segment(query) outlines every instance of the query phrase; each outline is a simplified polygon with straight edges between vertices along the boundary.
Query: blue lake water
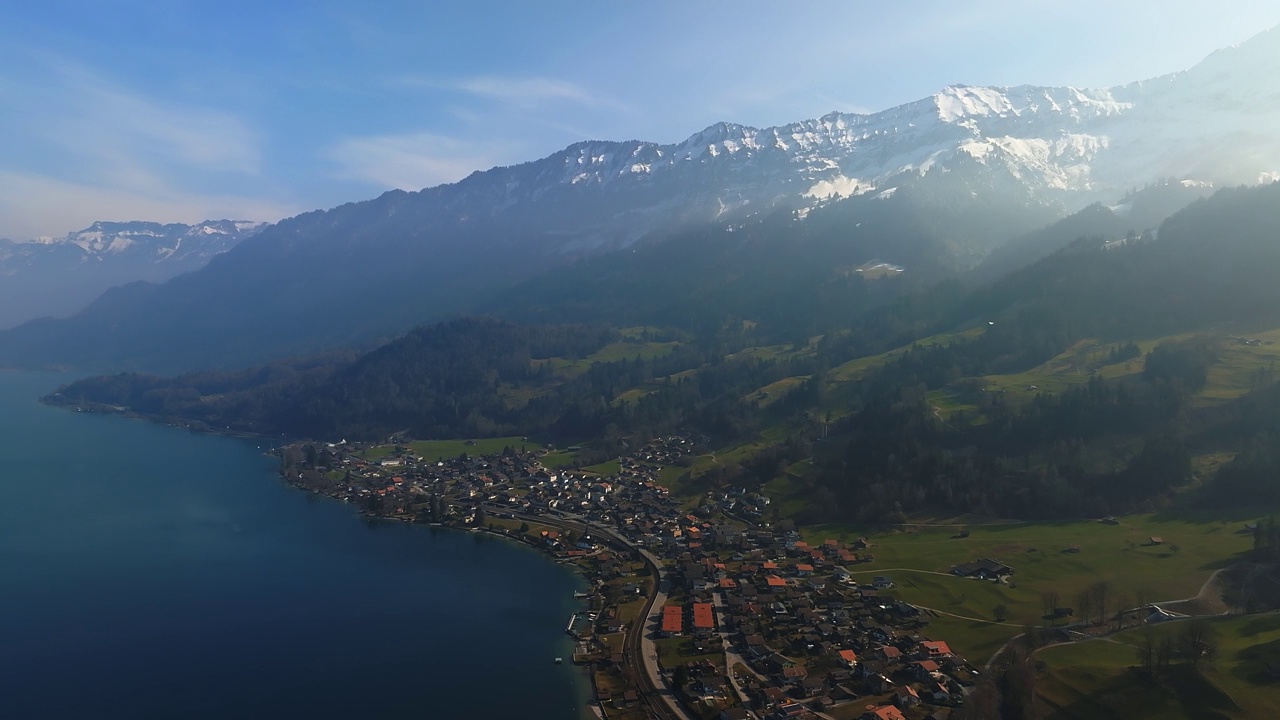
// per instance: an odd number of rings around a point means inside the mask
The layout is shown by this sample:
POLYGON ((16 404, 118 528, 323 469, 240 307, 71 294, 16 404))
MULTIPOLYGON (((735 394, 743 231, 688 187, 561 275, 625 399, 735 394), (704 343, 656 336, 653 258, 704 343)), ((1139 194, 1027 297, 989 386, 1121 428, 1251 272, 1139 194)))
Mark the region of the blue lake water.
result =
POLYGON ((285 486, 275 474, 276 462, 252 441, 198 434, 125 418, 78 413, 41 406, 36 399, 70 378, 54 374, 0 372, 0 717, 105 718, 277 717, 578 719, 586 701, 585 678, 570 664, 555 666, 552 658, 572 653, 564 628, 582 579, 535 551, 495 537, 362 519, 348 506, 285 486))

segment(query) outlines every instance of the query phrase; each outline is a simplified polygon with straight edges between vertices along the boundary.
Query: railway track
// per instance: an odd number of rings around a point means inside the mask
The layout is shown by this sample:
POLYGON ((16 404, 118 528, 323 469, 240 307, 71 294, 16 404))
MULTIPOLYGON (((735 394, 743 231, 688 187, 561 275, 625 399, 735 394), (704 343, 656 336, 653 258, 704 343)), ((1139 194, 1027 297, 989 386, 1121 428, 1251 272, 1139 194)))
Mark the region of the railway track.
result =
POLYGON ((637 553, 649 568, 653 580, 647 600, 636 620, 632 623, 624 637, 622 652, 627 673, 634 679, 640 701, 646 706, 648 716, 657 720, 694 720, 664 688, 660 688, 649 671, 644 655, 644 636, 654 604, 659 594, 659 588, 662 578, 662 570, 649 555, 608 528, 562 516, 528 515, 513 512, 513 517, 525 521, 532 521, 578 532, 585 531, 605 540, 613 547, 637 553))

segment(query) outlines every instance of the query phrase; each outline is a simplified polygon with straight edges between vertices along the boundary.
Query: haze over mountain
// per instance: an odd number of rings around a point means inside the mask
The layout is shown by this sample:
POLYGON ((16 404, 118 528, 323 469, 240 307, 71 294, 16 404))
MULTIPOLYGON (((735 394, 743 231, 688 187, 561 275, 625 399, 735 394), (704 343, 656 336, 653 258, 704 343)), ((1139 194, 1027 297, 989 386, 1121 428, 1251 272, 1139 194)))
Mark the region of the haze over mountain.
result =
POLYGON ((0 329, 43 316, 65 316, 79 310, 112 286, 138 281, 161 282, 183 273, 201 268, 214 256, 226 252, 265 227, 265 223, 245 221, 209 220, 194 225, 147 222, 95 222, 89 227, 60 238, 41 237, 24 243, 0 239, 0 329))
POLYGON ((909 265, 929 257, 938 272, 972 266, 995 246, 1097 200, 1117 203, 1129 189, 1169 178, 1212 185, 1254 183, 1280 177, 1280 33, 1274 30, 1214 54, 1188 71, 1110 89, 948 87, 928 98, 874 114, 836 114, 763 130, 722 122, 675 144, 591 141, 578 143, 539 161, 478 172, 457 183, 411 193, 395 190, 373 200, 301 215, 278 223, 193 274, 163 284, 118 288, 72 319, 31 323, 0 336, 0 362, 25 365, 58 364, 174 368, 228 365, 376 339, 419 323, 476 307, 490 293, 576 259, 669 240, 693 242, 701 228, 735 229, 783 212, 796 227, 814 227, 807 216, 817 206, 847 206, 818 230, 828 247, 875 218, 842 260, 855 265, 876 258, 909 265), (912 228, 923 207, 951 209, 955 223, 912 228))

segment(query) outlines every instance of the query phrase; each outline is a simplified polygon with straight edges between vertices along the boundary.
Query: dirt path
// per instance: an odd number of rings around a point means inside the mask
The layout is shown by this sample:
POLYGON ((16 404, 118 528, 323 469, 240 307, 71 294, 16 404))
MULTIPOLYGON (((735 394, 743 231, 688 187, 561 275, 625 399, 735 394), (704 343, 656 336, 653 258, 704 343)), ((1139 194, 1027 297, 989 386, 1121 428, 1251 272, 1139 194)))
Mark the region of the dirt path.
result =
MULTIPOLYGON (((1199 602, 1207 595, 1222 573, 1237 567, 1241 563, 1236 563, 1230 566, 1215 571, 1202 585, 1197 595, 1185 599, 1152 602, 1148 605, 1164 608, 1167 606, 1182 603, 1199 602)), ((1100 635, 1091 636, 1045 645, 1035 649, 1037 653, 1045 648, 1091 641, 1095 640, 1123 644, 1111 638, 1110 636, 1133 627, 1115 630, 1110 630, 1100 635)), ((1020 633, 1011 638, 986 661, 985 667, 990 668, 997 658, 1008 650, 1013 643, 1023 637, 1025 633, 1020 633)), ((1194 614, 1182 615, 1174 621, 1188 620, 1199 617, 1214 617, 1229 614, 1229 610, 1222 613, 1194 614)), ((1065 626, 1061 629, 1070 630, 1072 626, 1065 626)))
MULTIPOLYGON (((1190 617, 1198 617, 1229 614, 1231 609, 1222 598, 1222 590, 1218 585, 1221 576, 1225 573, 1240 567, 1243 563, 1235 563, 1231 565, 1217 570, 1204 582, 1196 595, 1188 598, 1150 603, 1165 611, 1190 617), (1210 597, 1210 592, 1217 592, 1217 598, 1210 597), (1184 604, 1190 606, 1185 608, 1176 607, 1184 604)), ((1246 582, 1253 578, 1252 572, 1246 582)))

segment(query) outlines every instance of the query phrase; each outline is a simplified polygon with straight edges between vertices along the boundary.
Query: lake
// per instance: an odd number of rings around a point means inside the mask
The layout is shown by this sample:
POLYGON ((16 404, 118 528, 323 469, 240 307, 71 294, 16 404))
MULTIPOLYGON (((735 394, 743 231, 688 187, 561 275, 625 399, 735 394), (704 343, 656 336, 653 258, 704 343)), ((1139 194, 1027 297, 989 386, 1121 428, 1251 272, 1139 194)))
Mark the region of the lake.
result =
POLYGON ((581 578, 532 549, 499 538, 361 518, 350 506, 287 487, 276 475, 276 461, 259 442, 194 433, 141 421, 45 407, 36 399, 72 378, 59 374, 0 372, 0 717, 139 717, 580 718, 587 701, 587 680, 572 664, 553 665, 554 656, 570 657, 573 646, 564 631, 581 578))

